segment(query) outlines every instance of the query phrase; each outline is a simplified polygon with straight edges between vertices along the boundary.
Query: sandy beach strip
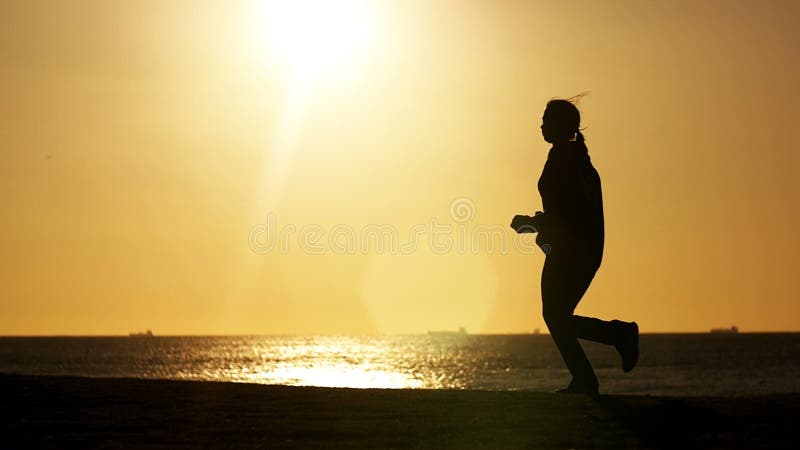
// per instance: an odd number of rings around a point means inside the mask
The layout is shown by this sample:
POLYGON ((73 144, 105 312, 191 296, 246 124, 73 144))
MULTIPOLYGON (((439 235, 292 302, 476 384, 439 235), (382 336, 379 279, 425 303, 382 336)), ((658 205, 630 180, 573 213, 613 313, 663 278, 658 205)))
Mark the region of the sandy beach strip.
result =
POLYGON ((98 378, 0 375, 0 448, 103 448, 120 449, 179 448, 183 449, 272 448, 602 448, 797 448, 800 443, 800 394, 759 397, 723 398, 624 396, 602 396, 597 399, 537 392, 446 390, 372 390, 274 386, 208 382, 98 378))

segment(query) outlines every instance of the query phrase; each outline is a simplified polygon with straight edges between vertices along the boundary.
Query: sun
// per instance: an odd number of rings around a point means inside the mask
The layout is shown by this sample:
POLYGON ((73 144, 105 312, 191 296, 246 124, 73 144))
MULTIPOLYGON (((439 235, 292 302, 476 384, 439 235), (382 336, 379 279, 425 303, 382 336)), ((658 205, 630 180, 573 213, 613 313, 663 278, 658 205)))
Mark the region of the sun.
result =
POLYGON ((276 112, 275 125, 269 136, 263 186, 259 203, 266 211, 274 208, 280 201, 306 112, 320 98, 337 92, 339 87, 352 87, 358 81, 376 38, 377 23, 376 2, 365 0, 252 0, 248 4, 245 21, 249 44, 258 72, 266 69, 269 75, 263 79, 280 83, 279 96, 270 99, 276 112))
POLYGON ((294 76, 305 77, 317 75, 335 75, 352 69, 367 50, 373 37, 374 21, 370 2, 357 0, 268 0, 259 3, 258 13, 264 28, 262 34, 268 49, 294 76))

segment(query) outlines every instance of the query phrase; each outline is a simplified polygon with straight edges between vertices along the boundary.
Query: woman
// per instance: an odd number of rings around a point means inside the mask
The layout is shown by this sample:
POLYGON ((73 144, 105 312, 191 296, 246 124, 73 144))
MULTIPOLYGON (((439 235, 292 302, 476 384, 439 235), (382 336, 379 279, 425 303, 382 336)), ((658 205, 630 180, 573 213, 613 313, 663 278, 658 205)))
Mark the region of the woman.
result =
POLYGON ((536 242, 546 254, 541 283, 544 320, 572 376, 569 386, 557 392, 598 395, 598 381, 591 365, 577 339, 581 338, 615 346, 622 358, 622 365, 625 372, 632 370, 638 360, 638 325, 634 322, 608 321, 574 315, 574 310, 589 286, 601 263, 604 243, 604 227, 602 193, 599 175, 591 163, 580 127, 580 113, 574 104, 567 100, 551 100, 546 107, 541 128, 544 139, 552 145, 538 184, 544 211, 532 216, 516 215, 510 224, 518 233, 539 232, 536 242))

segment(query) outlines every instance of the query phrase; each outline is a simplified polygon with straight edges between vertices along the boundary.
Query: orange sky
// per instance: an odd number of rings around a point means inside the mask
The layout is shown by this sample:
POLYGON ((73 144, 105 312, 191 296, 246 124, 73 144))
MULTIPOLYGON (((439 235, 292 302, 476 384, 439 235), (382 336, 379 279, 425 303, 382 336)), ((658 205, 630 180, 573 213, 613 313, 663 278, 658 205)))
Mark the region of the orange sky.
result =
MULTIPOLYGON (((643 331, 700 331, 736 323, 743 331, 800 330, 800 301, 791 283, 797 275, 800 156, 797 150, 800 3, 789 1, 617 2, 367 2, 357 19, 371 24, 352 53, 315 66, 303 84, 274 48, 269 9, 249 2, 154 1, 132 2, 24 0, 0 3, 0 305, 0 334, 121 334, 150 327, 156 334, 335 333, 414 333, 465 326, 471 332, 524 332, 545 327, 540 316, 539 277, 544 257, 512 246, 506 254, 486 248, 436 252, 426 236, 396 255, 366 244, 342 255, 327 238, 337 225, 361 237, 370 225, 391 225, 404 245, 414 225, 451 225, 451 239, 485 225, 501 225, 508 243, 514 238, 507 226, 512 215, 541 209, 536 184, 549 148, 538 133, 542 111, 549 98, 591 91, 580 103, 590 155, 603 180, 607 236, 604 263, 578 310, 581 314, 638 321, 643 331), (253 252, 247 240, 271 213, 278 229, 295 226, 285 251, 253 252), (465 222, 454 221, 449 208, 459 198, 475 211, 465 222), (301 229, 323 232, 319 246, 298 241, 301 229)), ((315 18, 311 7, 290 28, 294 33, 316 20, 349 20, 334 13, 315 18)), ((322 57, 335 35, 311 35, 311 59, 322 57)), ((353 24, 339 23, 333 34, 351 29, 353 24)))

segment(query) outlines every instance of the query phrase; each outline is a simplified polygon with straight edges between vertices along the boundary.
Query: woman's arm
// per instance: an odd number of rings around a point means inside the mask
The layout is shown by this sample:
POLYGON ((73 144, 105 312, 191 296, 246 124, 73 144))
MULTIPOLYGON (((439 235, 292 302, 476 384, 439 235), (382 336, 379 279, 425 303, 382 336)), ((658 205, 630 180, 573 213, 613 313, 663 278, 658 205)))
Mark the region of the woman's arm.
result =
POLYGON ((512 219, 511 226, 517 233, 536 233, 541 229, 544 218, 544 213, 537 211, 535 216, 517 215, 512 219))

